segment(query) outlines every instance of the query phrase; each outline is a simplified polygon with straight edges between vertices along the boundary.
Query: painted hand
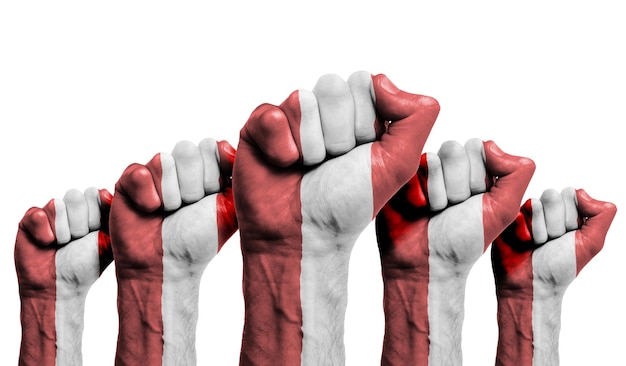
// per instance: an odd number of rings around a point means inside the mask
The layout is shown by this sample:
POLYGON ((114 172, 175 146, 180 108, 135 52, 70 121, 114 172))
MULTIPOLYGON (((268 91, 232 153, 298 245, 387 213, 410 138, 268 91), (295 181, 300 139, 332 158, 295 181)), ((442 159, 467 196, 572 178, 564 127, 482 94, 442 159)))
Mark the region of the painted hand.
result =
POLYGON ((312 91, 300 90, 293 93, 279 106, 264 104, 256 109, 242 129, 233 175, 233 186, 241 236, 244 265, 245 322, 241 358, 241 365, 343 364, 344 360, 343 325, 347 296, 348 262, 354 242, 382 206, 417 170, 422 148, 438 114, 439 106, 433 98, 402 92, 384 76, 358 72, 345 81, 333 74, 321 77, 312 91))
POLYGON ((21 302, 22 339, 18 365, 82 365, 82 339, 85 299, 90 288, 113 259, 108 232, 108 220, 111 198, 109 191, 89 188, 83 192, 74 189, 67 191, 63 199, 54 199, 42 208, 34 207, 28 210, 19 225, 15 247, 15 259, 21 302))
POLYGON ((195 364, 195 334, 198 312, 198 300, 200 279, 207 265, 237 228, 230 181, 235 151, 227 142, 205 139, 197 146, 188 141, 178 142, 171 154, 159 153, 147 165, 133 164, 126 169, 117 183, 111 210, 111 233, 118 283, 118 308, 120 324, 116 361, 117 365, 195 364))
POLYGON ((492 253, 492 261, 498 300, 499 339, 496 365, 559 365, 558 344, 562 299, 566 290, 582 269, 603 247, 606 235, 616 212, 616 207, 612 203, 595 200, 584 191, 567 188, 560 193, 551 189, 544 191, 540 199, 530 199, 522 206, 516 219, 494 242, 492 253))
POLYGON ((423 154, 418 172, 384 207, 377 217, 376 225, 384 282, 384 304, 386 324, 382 361, 384 365, 432 364, 462 364, 461 335, 466 278, 474 264, 488 247, 492 240, 513 221, 535 168, 531 159, 505 154, 494 142, 471 139, 464 145, 454 141, 444 142, 437 154, 429 153, 423 154))

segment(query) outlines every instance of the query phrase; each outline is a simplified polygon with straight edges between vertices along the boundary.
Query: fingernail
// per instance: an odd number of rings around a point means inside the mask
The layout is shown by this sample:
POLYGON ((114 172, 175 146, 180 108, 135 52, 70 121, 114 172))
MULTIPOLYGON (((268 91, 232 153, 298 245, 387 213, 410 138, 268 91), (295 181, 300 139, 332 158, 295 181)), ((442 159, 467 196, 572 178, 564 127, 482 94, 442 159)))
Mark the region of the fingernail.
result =
POLYGON ((236 150, 226 141, 219 141, 218 143, 221 145, 223 152, 233 159, 235 158, 236 154, 236 150))
POLYGON ((373 77, 373 80, 378 84, 381 89, 387 92, 392 93, 397 92, 398 88, 383 74, 378 74, 373 77))
POLYGON ((490 140, 485 143, 489 145, 488 147, 493 154, 501 157, 505 155, 505 154, 499 147, 496 143, 490 140))

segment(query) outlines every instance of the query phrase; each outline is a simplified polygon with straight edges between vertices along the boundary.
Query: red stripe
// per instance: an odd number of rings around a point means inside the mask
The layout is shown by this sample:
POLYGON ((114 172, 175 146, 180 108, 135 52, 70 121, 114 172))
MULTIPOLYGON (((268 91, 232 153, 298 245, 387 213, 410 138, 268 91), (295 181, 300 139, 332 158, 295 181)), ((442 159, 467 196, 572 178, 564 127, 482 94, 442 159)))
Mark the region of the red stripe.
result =
MULTIPOLYGON (((161 365, 163 353, 162 291, 163 275, 163 266, 162 261, 163 251, 161 230, 163 218, 162 210, 151 213, 137 213, 127 194, 117 191, 111 209, 110 223, 114 254, 116 262, 116 272, 118 280, 118 299, 119 331, 115 364, 132 366, 139 365, 161 365)), ((162 197, 161 190, 162 171, 159 154, 146 166, 150 170, 160 197, 162 197)))
POLYGON ((494 273, 496 278, 496 288, 498 300, 498 314, 499 336, 496 359, 496 365, 501 366, 507 365, 524 366, 532 366, 533 354, 533 339, 532 318, 533 284, 532 250, 528 250, 532 244, 532 203, 529 199, 522 207, 520 212, 514 222, 495 240, 492 252, 494 273))
POLYGON ((429 352, 429 330, 428 295, 429 275, 428 216, 419 208, 426 208, 427 163, 423 161, 419 171, 383 208, 376 221, 376 226, 383 273, 384 291, 385 334, 383 344, 382 365, 407 365, 428 364, 429 352))
MULTIPOLYGON (((57 248, 55 242, 47 246, 42 246, 38 243, 33 242, 32 236, 37 236, 36 232, 28 235, 21 226, 17 234, 15 254, 18 278, 20 286, 22 338, 19 359, 19 366, 54 366, 56 362, 56 323, 55 319, 56 301, 56 273, 55 256, 57 248)), ((55 212, 53 199, 42 209, 46 213, 54 233, 55 212)), ((43 212, 35 209, 29 212, 38 215, 43 212)))
MULTIPOLYGON (((248 141, 248 136, 243 132, 238 149, 233 174, 233 191, 237 193, 235 200, 240 231, 243 260, 243 290, 245 306, 245 318, 240 360, 240 365, 300 365, 302 350, 302 311, 300 293, 300 283, 302 252, 302 211, 300 189, 303 172, 298 168, 277 168, 266 163, 266 158, 256 147, 259 141, 248 141)), ((297 106, 286 107, 287 101, 281 106, 286 109, 299 110, 299 102, 292 93, 289 100, 297 106)), ((290 120, 290 125, 299 124, 299 115, 297 121, 290 120)))
POLYGON ((218 235, 218 252, 227 240, 237 231, 238 225, 234 206, 232 190, 231 188, 226 188, 223 193, 218 194, 216 197, 216 215, 218 235))

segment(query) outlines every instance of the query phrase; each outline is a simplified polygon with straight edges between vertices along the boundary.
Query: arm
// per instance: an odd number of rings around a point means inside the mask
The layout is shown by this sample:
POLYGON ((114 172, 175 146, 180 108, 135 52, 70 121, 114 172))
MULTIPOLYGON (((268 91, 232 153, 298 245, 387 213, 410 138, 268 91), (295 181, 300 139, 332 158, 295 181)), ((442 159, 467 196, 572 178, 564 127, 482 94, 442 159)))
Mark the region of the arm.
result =
POLYGON ((559 365, 558 347, 563 297, 566 290, 582 269, 603 247, 606 234, 616 213, 616 207, 611 203, 594 200, 585 191, 568 188, 559 193, 553 190, 546 190, 540 198, 529 200, 523 205, 517 218, 494 242, 492 257, 498 303, 498 315, 499 335, 496 365, 559 365))
POLYGON ((15 260, 20 292, 21 308, 22 337, 19 361, 19 365, 50 365, 61 364, 82 365, 82 333, 84 325, 84 310, 87 293, 92 285, 112 260, 108 228, 108 218, 111 196, 107 191, 90 188, 83 193, 76 190, 69 190, 63 199, 54 199, 42 208, 31 208, 20 222, 15 247, 15 260))
POLYGON ((151 365, 172 364, 195 364, 195 339, 198 310, 199 285, 204 269, 226 241, 236 231, 237 226, 228 179, 235 153, 228 143, 205 139, 198 146, 186 141, 178 143, 171 154, 159 153, 146 165, 132 164, 123 173, 116 185, 116 193, 111 210, 111 234, 116 263, 118 286, 119 332, 116 365, 134 365, 147 363, 151 365))
POLYGON ((343 328, 347 299, 347 279, 350 254, 357 237, 370 222, 380 207, 416 170, 424 142, 436 118, 439 109, 435 99, 399 91, 385 76, 360 72, 352 75, 347 82, 334 75, 321 76, 312 92, 303 90, 295 91, 279 106, 264 104, 255 110, 243 128, 233 174, 233 185, 241 235, 244 269, 245 321, 241 357, 241 365, 307 364, 344 364, 343 328), (393 121, 385 131, 384 121, 393 121))
POLYGON ((534 170, 534 163, 529 159, 506 154, 491 141, 485 142, 473 138, 463 145, 453 141, 444 142, 437 154, 429 153, 423 155, 418 172, 385 206, 377 218, 376 226, 384 281, 385 336, 383 345, 382 364, 387 365, 432 364, 462 364, 461 338, 464 313, 465 286, 467 277, 473 265, 487 248, 495 236, 511 222, 534 170))

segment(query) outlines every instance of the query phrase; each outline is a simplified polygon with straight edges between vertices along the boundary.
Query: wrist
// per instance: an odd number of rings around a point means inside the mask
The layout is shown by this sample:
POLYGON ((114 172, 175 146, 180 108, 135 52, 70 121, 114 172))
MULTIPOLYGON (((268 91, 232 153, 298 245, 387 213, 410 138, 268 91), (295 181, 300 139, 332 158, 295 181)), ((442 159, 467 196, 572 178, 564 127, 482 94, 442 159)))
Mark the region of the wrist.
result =
POLYGON ((347 283, 350 252, 338 248, 345 248, 340 245, 332 246, 333 250, 319 250, 314 253, 305 249, 297 250, 281 243, 276 243, 241 241, 244 252, 244 291, 245 311, 244 334, 242 346, 242 363, 264 364, 262 360, 272 360, 272 364, 284 364, 303 363, 318 364, 322 358, 341 365, 345 356, 343 339, 345 311, 347 306, 347 283), (268 248, 268 251, 246 250, 247 247, 257 248, 268 248))
POLYGON ((530 293, 521 289, 497 289, 499 338, 498 343, 496 361, 496 365, 521 365, 544 364, 558 364, 558 345, 561 319, 562 292, 556 292, 551 295, 534 296, 530 293))
POLYGON ((118 303, 119 331, 116 354, 116 365, 125 365, 148 364, 160 365, 162 361, 163 334, 162 311, 162 277, 155 275, 145 278, 141 277, 135 278, 126 274, 124 275, 118 271, 118 303))
POLYGON ((169 365, 171 364, 192 365, 196 364, 196 329, 198 318, 198 310, 200 277, 188 276, 187 278, 174 280, 164 280, 163 284, 162 309, 163 333, 163 365, 169 365))
POLYGON ((464 316, 465 277, 440 279, 432 278, 418 270, 387 269, 383 271, 384 277, 385 338, 383 348, 383 364, 401 364, 409 359, 421 364, 437 364, 444 360, 454 360, 453 364, 460 364, 462 359, 461 339, 464 316))
POLYGON ((58 365, 82 365, 82 338, 84 326, 84 311, 85 307, 86 291, 73 296, 58 296, 56 303, 56 344, 57 350, 56 361, 58 365))
POLYGON ((56 340, 55 317, 55 298, 48 293, 40 297, 34 296, 23 296, 27 291, 21 291, 21 317, 22 334, 19 361, 20 366, 52 366, 56 365, 56 340))

